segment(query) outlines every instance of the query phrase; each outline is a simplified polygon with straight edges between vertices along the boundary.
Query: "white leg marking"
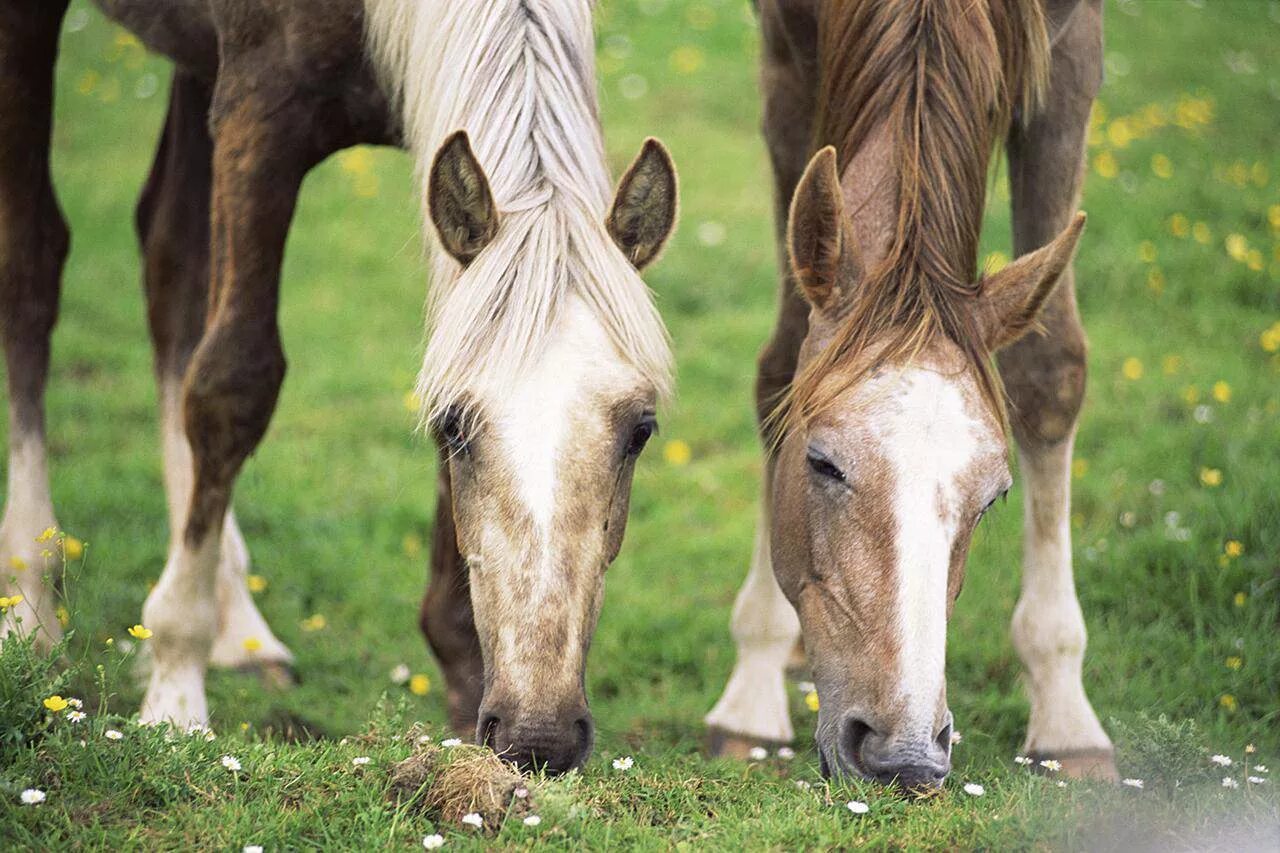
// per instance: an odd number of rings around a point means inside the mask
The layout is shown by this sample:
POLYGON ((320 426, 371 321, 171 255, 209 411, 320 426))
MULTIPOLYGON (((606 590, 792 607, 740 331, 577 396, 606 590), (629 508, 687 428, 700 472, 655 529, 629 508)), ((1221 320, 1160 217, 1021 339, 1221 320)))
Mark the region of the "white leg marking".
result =
POLYGON ((56 526, 50 493, 45 446, 40 437, 11 432, 6 505, 0 528, 0 589, 6 596, 22 595, 21 603, 7 610, 0 619, 0 640, 13 629, 27 633, 38 630, 42 646, 55 642, 63 635, 56 615, 56 594, 52 586, 63 570, 56 542, 37 542, 44 529, 56 526), (43 551, 52 552, 52 557, 41 556, 43 551))
POLYGON ((737 661, 721 698, 705 719, 707 725, 743 736, 778 742, 790 742, 793 737, 786 692, 784 670, 801 631, 797 614, 778 586, 771 564, 768 502, 766 498, 758 525, 751 569, 736 599, 731 626, 737 649, 737 661))
POLYGON ((1108 750, 1112 746, 1086 696, 1082 681, 1082 662, 1086 639, 1085 625, 1074 587, 1070 532, 1070 467, 1074 437, 1043 451, 1019 452, 1025 487, 1024 571, 1021 595, 1011 622, 1014 644, 1027 669, 1031 709, 1026 746, 1027 751, 1058 752, 1077 750, 1108 750))
MULTIPOLYGON (((224 525, 217 576, 218 630, 211 652, 211 664, 218 667, 233 668, 267 662, 291 664, 293 654, 273 633, 254 603, 247 585, 249 554, 233 512, 229 511, 224 525), (246 642, 255 648, 246 649, 246 642)), ((161 425, 165 483, 171 534, 171 554, 176 548, 185 527, 187 508, 193 485, 193 465, 192 454, 183 429, 180 386, 167 383, 161 390, 161 425)))
POLYGON ((143 623, 154 632, 151 647, 154 662, 141 713, 143 722, 168 720, 178 726, 205 725, 208 719, 204 685, 205 670, 217 626, 216 589, 220 535, 209 534, 199 546, 192 547, 183 542, 179 533, 161 578, 148 597, 143 609, 143 623))

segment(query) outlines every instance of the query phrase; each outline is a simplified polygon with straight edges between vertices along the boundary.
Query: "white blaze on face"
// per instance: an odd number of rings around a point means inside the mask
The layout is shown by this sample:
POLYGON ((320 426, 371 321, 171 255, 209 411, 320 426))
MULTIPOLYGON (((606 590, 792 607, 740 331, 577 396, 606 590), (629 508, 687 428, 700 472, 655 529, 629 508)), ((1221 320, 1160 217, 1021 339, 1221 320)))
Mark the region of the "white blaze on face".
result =
POLYGON ((926 369, 911 368, 885 378, 892 384, 876 428, 877 439, 894 469, 894 515, 897 523, 895 572, 898 580, 899 683, 908 713, 900 732, 905 736, 932 739, 937 703, 945 684, 945 657, 947 590, 952 548, 962 523, 968 523, 962 509, 959 477, 981 456, 1000 451, 991 434, 991 426, 975 419, 966 406, 966 395, 959 379, 926 369))
MULTIPOLYGON (((532 523, 531 541, 513 542, 511 531, 498 528, 499 519, 485 520, 479 539, 486 553, 466 555, 472 566, 483 565, 486 573, 497 570, 507 575, 492 584, 531 590, 528 599, 516 601, 510 596, 498 596, 510 609, 506 614, 494 613, 490 624, 498 627, 498 655, 504 666, 519 667, 524 657, 520 652, 520 629, 530 627, 529 615, 541 613, 567 616, 568 648, 579 649, 583 640, 580 607, 593 602, 596 579, 566 577, 558 562, 589 555, 573 554, 574 543, 557 542, 556 518, 562 517, 572 501, 586 499, 563 487, 561 472, 576 459, 590 465, 615 462, 616 438, 608 422, 612 402, 635 393, 642 383, 639 373, 624 362, 602 324, 579 298, 571 297, 541 358, 504 395, 487 398, 483 404, 493 428, 494 454, 512 474, 512 494, 532 523), (591 584, 591 595, 564 588, 566 584, 591 584), (579 605, 566 612, 563 604, 571 601, 579 605)), ((576 659, 566 654, 565 665, 576 672, 576 659)), ((487 578, 476 578, 480 585, 490 588, 487 578)))

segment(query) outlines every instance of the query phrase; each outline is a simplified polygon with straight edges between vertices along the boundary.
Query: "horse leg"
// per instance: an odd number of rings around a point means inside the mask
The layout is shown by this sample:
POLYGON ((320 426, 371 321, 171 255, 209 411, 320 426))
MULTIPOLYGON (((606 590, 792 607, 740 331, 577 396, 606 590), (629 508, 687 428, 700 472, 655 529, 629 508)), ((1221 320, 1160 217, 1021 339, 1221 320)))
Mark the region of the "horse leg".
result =
MULTIPOLYGON (((153 168, 137 208, 137 229, 144 256, 144 279, 160 406, 162 448, 171 537, 176 540, 183 531, 194 477, 192 455, 182 423, 181 382, 203 331, 208 307, 209 259, 209 224, 212 144, 207 127, 211 95, 209 84, 178 68, 174 74, 168 113, 153 168)), ((292 654, 274 635, 253 602, 247 584, 248 552, 232 510, 228 510, 223 528, 217 576, 218 630, 210 655, 214 666, 259 668, 272 682, 288 681, 292 654)))
POLYGON ((439 662, 445 677, 450 724, 458 733, 469 738, 475 735, 479 706, 483 691, 483 662, 471 602, 467 566, 458 549, 453 514, 450 477, 447 463, 442 456, 439 467, 436 514, 431 557, 431 573, 420 611, 420 626, 439 662))
MULTIPOLYGON (((812 0, 766 0, 760 7, 764 44, 763 86, 765 94, 764 132, 775 176, 775 223, 782 280, 778 320, 773 334, 759 357, 756 388, 757 414, 767 455, 773 443, 765 424, 794 373, 800 345, 806 335, 808 308, 790 281, 785 234, 791 197, 807 162, 816 90, 816 18, 812 0)), ((750 749, 763 743, 787 743, 793 739, 785 685, 785 669, 796 658, 800 629, 797 615, 777 584, 771 564, 770 523, 772 460, 767 458, 760 515, 749 574, 736 599, 730 628, 738 651, 735 666, 720 700, 706 717, 712 753, 745 758, 750 749)))
MULTIPOLYGON (((1027 669, 1031 711, 1025 750, 1034 757, 1059 759, 1068 774, 1115 778, 1112 746, 1087 698, 1081 680, 1086 631, 1073 580, 1070 529, 1070 471, 1073 442, 1085 384, 1085 338, 1076 307, 1073 269, 1069 267, 1041 316, 1044 333, 1033 333, 999 355, 999 365, 1010 400, 1011 415, 1025 484, 1024 569, 1022 591, 1012 623, 1013 641, 1027 669)), ((1010 135, 1009 150, 1016 255, 1044 245, 1066 225, 1079 200, 1088 114, 1101 80, 1101 15, 1098 1, 1081 4, 1054 45, 1050 95, 1044 112, 1010 135)))
POLYGON ((192 453, 194 480, 182 534, 175 538, 164 572, 144 605, 144 621, 154 632, 154 666, 142 709, 143 720, 170 720, 182 725, 207 722, 204 676, 218 627, 217 584, 222 538, 233 485, 241 466, 265 434, 285 373, 285 360, 277 327, 278 287, 285 240, 305 172, 329 152, 311 135, 323 87, 304 89, 259 67, 239 68, 234 58, 224 58, 212 105, 211 286, 208 323, 184 378, 182 404, 185 432, 192 453))
POLYGON ((55 197, 48 166, 57 39, 67 0, 19 0, 0 19, 0 335, 7 364, 10 423, 6 502, 0 528, 0 589, 22 600, 0 616, 0 637, 15 629, 36 633, 41 646, 47 646, 62 636, 56 614, 54 585, 61 570, 61 558, 53 541, 37 542, 43 531, 56 525, 49 485, 46 454, 44 398, 50 355, 50 336, 57 316, 62 268, 69 246, 69 234, 55 197))

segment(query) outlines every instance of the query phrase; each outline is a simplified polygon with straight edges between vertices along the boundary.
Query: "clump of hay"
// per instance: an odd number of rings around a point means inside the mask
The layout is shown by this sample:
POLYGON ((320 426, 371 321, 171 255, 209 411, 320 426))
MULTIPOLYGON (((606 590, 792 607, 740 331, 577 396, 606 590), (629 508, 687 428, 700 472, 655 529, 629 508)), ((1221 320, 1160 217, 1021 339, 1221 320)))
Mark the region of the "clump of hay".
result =
POLYGON ((466 814, 477 813, 483 818, 485 831, 497 831, 509 814, 521 818, 533 811, 533 799, 526 779, 512 763, 503 760, 486 747, 463 745, 447 748, 429 742, 416 745, 414 754, 395 765, 391 772, 390 796, 396 803, 428 814, 444 825, 457 827, 466 814))

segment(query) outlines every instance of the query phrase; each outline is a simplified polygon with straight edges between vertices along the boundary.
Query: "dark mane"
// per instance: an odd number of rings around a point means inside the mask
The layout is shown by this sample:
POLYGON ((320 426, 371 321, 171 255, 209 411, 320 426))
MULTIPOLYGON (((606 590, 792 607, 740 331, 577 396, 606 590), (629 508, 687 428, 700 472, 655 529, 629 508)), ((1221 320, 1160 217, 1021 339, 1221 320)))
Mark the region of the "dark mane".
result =
POLYGON ((822 384, 834 369, 849 365, 874 342, 890 338, 878 361, 908 358, 935 335, 946 335, 959 346, 974 366, 987 399, 1002 412, 1000 387, 970 308, 982 285, 976 274, 977 250, 985 199, 988 163, 1015 110, 1029 112, 1037 106, 1047 81, 1049 46, 1040 0, 844 0, 819 4, 820 91, 813 150, 832 144, 844 169, 879 126, 890 132, 898 186, 895 234, 886 258, 863 272, 833 342, 798 374, 780 413, 787 426, 798 426, 826 408, 842 389, 822 384))

